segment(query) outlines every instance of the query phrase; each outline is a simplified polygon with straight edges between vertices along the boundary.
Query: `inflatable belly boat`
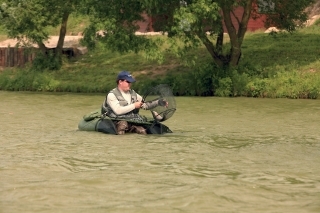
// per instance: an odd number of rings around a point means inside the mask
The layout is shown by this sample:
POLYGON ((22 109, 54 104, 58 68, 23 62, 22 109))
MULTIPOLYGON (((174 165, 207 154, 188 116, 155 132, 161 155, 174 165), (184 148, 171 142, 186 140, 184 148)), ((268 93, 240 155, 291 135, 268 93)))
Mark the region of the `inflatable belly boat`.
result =
MULTIPOLYGON (((120 120, 122 119, 112 119, 106 116, 101 115, 100 111, 102 110, 98 109, 94 111, 84 116, 83 117, 78 124, 78 129, 82 131, 95 131, 104 133, 109 134, 117 134, 116 128, 113 121, 120 120)), ((139 121, 133 120, 126 120, 129 122, 135 125, 142 126, 146 129, 148 135, 149 134, 157 134, 172 133, 172 131, 165 125, 161 123, 156 120, 152 119, 152 120, 139 121)))

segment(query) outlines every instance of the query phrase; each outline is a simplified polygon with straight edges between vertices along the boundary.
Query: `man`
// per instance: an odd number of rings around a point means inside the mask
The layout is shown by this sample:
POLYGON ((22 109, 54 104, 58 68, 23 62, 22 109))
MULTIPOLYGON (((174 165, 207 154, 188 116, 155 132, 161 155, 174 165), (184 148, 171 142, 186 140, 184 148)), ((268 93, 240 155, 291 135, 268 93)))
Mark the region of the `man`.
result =
POLYGON ((141 107, 146 110, 151 109, 159 105, 163 106, 167 106, 169 104, 167 102, 161 99, 146 103, 144 103, 141 96, 131 89, 131 84, 136 81, 129 72, 125 71, 121 71, 118 75, 116 80, 117 84, 117 87, 110 91, 107 95, 105 100, 102 105, 101 113, 106 115, 111 118, 122 119, 114 122, 117 130, 117 134, 122 135, 128 132, 134 132, 140 134, 147 134, 146 130, 144 127, 127 122, 126 120, 137 121, 144 121, 143 117, 138 114, 141 107))

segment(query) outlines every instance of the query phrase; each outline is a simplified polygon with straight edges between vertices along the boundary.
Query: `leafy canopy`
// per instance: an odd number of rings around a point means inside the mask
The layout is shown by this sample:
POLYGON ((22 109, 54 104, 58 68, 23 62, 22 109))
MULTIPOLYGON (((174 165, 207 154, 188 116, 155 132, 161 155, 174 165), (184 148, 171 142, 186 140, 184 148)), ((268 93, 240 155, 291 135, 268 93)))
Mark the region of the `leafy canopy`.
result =
POLYGON ((172 41, 171 45, 166 48, 166 51, 172 51, 181 57, 191 49, 203 44, 206 48, 214 61, 218 66, 237 66, 241 57, 241 48, 250 18, 258 18, 265 14, 266 18, 266 27, 273 26, 290 31, 294 31, 298 25, 306 20, 306 15, 304 9, 314 1, 312 0, 303 0, 299 1, 293 0, 212 0, 142 0, 138 1, 130 0, 119 1, 105 0, 87 0, 92 21, 90 26, 85 33, 85 39, 87 43, 94 46, 96 38, 96 32, 102 29, 103 35, 98 37, 109 48, 120 51, 132 51, 137 52, 145 50, 149 53, 151 58, 160 56, 159 49, 163 49, 162 44, 159 40, 146 37, 136 36, 133 33, 138 29, 137 22, 143 20, 141 14, 145 13, 152 17, 153 22, 152 29, 165 33, 172 41), (230 45, 226 47, 223 41, 224 37, 223 33, 225 30, 228 34, 230 39, 230 45), (235 12, 237 8, 241 8, 243 12, 241 16, 236 16, 235 12))
POLYGON ((144 51, 148 58, 162 60, 162 51, 170 51, 182 57, 190 50, 201 45, 205 46, 214 63, 220 66, 237 66, 241 57, 241 48, 250 18, 258 18, 265 14, 266 18, 266 26, 274 26, 292 32, 308 18, 303 10, 314 1, 312 0, 193 0, 102 0, 0 0, 0 9, 1 25, 5 26, 9 37, 21 39, 26 38, 30 41, 36 43, 45 51, 44 41, 49 38, 48 27, 56 27, 60 25, 60 38, 57 46, 58 54, 61 50, 66 32, 68 18, 71 13, 82 13, 90 16, 90 24, 84 33, 84 42, 90 47, 94 47, 98 39, 109 49, 124 52, 132 51, 137 52, 144 51), (138 22, 145 21, 145 14, 152 18, 152 23, 149 27, 164 33, 172 43, 164 48, 162 38, 152 38, 145 36, 136 36, 135 33, 138 29, 138 22), (230 41, 226 47, 224 40, 224 32, 228 33, 230 41), (243 12, 241 16, 236 16, 235 11, 240 8, 243 12))

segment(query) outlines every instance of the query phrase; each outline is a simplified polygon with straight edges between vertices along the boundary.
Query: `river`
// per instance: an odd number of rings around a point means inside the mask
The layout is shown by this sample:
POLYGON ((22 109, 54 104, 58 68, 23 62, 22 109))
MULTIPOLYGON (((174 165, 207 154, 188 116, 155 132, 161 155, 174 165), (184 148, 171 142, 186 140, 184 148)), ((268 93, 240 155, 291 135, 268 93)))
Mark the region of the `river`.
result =
POLYGON ((168 212, 172 213, 189 212, 216 212, 253 213, 270 212, 289 213, 320 212, 320 100, 262 99, 248 98, 176 97, 177 111, 170 119, 164 122, 174 133, 163 135, 147 135, 127 134, 123 136, 111 135, 95 132, 78 131, 77 126, 83 115, 99 108, 104 98, 104 94, 84 94, 9 92, 0 91, 0 209, 1 213, 40 212, 51 213, 63 212, 73 213, 86 212, 168 212))

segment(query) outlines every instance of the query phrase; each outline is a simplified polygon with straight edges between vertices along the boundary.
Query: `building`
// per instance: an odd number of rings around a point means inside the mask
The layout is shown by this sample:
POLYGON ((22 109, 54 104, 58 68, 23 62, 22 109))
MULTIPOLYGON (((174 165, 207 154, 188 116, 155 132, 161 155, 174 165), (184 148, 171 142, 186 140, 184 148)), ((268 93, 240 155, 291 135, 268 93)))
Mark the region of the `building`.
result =
MULTIPOLYGON (((265 28, 264 23, 266 19, 266 16, 262 10, 258 8, 256 3, 252 6, 256 9, 257 13, 255 14, 251 14, 251 18, 249 20, 247 28, 248 31, 264 30, 265 28)), ((145 20, 145 22, 138 22, 139 28, 138 32, 142 33, 155 32, 156 32, 154 25, 156 18, 152 17, 150 17, 146 14, 142 15, 145 20)), ((234 25, 237 29, 238 26, 236 18, 240 19, 242 17, 244 10, 242 7, 239 7, 234 10, 234 14, 236 17, 233 16, 232 15, 232 20, 234 25)), ((260 1, 263 5, 264 0, 257 0, 260 1)), ((227 32, 227 31, 224 25, 224 31, 227 32)))

